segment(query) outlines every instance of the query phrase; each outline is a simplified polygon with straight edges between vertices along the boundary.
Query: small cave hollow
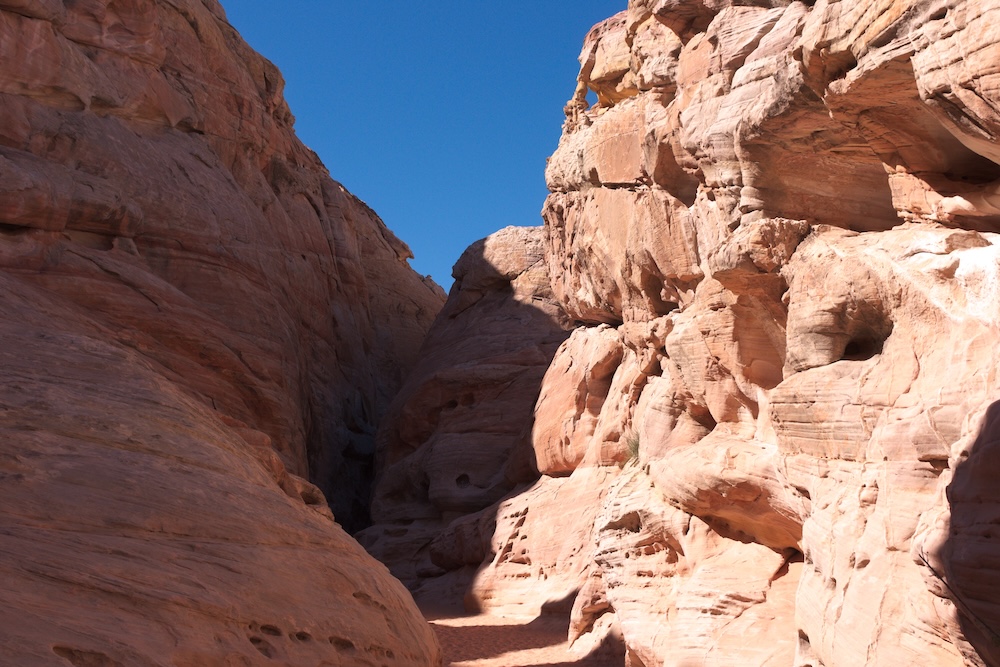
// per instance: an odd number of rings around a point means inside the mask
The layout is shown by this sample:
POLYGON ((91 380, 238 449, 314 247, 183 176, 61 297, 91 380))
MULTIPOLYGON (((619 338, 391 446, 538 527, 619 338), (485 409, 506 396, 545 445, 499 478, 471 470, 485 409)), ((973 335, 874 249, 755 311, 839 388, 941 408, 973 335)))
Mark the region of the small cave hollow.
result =
MULTIPOLYGON (((886 342, 892 333, 894 326, 893 315, 880 295, 870 294, 862 298, 850 299, 843 312, 844 327, 837 337, 842 345, 839 356, 834 356, 832 360, 867 361, 882 354, 886 342)), ((836 355, 837 347, 830 350, 836 355)))
POLYGON ((842 356, 842 360, 861 361, 868 360, 882 353, 884 341, 870 336, 854 337, 847 342, 842 356))
POLYGON ((848 336, 839 359, 851 361, 866 361, 874 358, 882 353, 885 343, 892 331, 893 326, 891 320, 885 317, 882 321, 866 324, 848 329, 848 336))

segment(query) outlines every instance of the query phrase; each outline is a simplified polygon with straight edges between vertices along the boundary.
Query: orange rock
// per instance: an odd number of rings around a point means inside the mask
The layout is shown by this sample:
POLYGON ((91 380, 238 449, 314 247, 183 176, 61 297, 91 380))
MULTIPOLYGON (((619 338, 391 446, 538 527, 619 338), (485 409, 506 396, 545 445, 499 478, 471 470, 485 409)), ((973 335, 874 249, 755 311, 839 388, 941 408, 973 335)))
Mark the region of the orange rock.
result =
POLYGON ((483 607, 569 615, 571 639, 583 650, 620 631, 628 665, 987 665, 996 663, 1000 614, 998 605, 995 458, 1000 292, 1000 94, 994 2, 922 0, 839 2, 640 0, 588 33, 560 144, 547 166, 546 259, 554 295, 578 327, 557 352, 542 380, 531 439, 540 477, 486 509, 457 519, 436 538, 435 560, 466 568, 464 580, 429 571, 418 585, 466 583, 469 599, 483 607))
POLYGON ((267 657, 277 664, 388 662, 423 666, 440 660, 436 642, 406 591, 332 520, 327 497, 339 522, 354 528, 366 520, 376 422, 416 358, 420 341, 444 299, 438 288, 405 265, 409 252, 368 207, 330 179, 319 159, 295 138, 278 71, 241 41, 215 0, 63 2, 0 0, 0 290, 2 302, 0 422, 5 444, 0 460, 1 663, 255 665, 267 657))
POLYGON ((376 525, 360 533, 359 540, 401 579, 414 587, 420 579, 450 573, 483 560, 491 530, 474 518, 449 526, 453 520, 489 509, 516 486, 538 477, 530 442, 532 412, 544 372, 571 325, 563 309, 558 306, 550 288, 545 257, 545 237, 542 228, 508 227, 472 245, 460 258, 453 271, 456 281, 420 355, 419 363, 393 403, 378 435, 379 459, 382 465, 371 509, 376 525))

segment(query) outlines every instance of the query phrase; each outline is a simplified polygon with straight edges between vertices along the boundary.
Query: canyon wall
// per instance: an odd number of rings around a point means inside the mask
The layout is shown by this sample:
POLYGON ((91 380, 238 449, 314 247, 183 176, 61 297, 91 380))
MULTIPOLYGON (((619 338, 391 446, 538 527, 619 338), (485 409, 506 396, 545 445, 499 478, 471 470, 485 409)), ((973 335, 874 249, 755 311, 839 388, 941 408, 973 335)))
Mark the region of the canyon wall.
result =
POLYGON ((455 280, 446 304, 428 334, 415 369, 392 404, 377 434, 377 453, 380 472, 372 507, 373 526, 358 534, 359 541, 392 570, 393 574, 412 586, 431 578, 437 593, 433 602, 461 595, 469 571, 485 559, 484 541, 493 530, 489 512, 484 514, 486 525, 479 525, 477 512, 492 506, 514 488, 537 478, 530 438, 530 418, 542 376, 573 324, 556 302, 550 284, 545 253, 545 237, 542 228, 509 227, 472 245, 456 263, 453 273, 455 280), (468 516, 474 519, 450 525, 453 519, 468 516))
MULTIPOLYGON (((530 300, 498 279, 495 284, 520 305, 513 341, 489 332, 481 358, 466 353, 478 328, 455 329, 442 315, 432 330, 420 371, 380 429, 381 478, 375 498, 376 522, 363 539, 421 597, 464 594, 468 605, 504 612, 564 614, 581 653, 614 636, 624 640, 628 666, 762 665, 812 667, 1000 664, 1000 550, 997 427, 1000 297, 1000 3, 953 0, 784 1, 780 0, 631 0, 626 10, 595 27, 585 39, 580 74, 557 152, 549 159, 543 231, 542 251, 549 283, 530 300), (527 360, 516 400, 491 389, 498 356, 527 360), (573 328, 549 361, 528 340, 546 338, 570 322, 573 328)), ((473 299, 457 284, 445 312, 457 312, 473 299)), ((505 263, 476 252, 508 280, 505 263)))
POLYGON ((0 663, 16 665, 428 665, 440 662, 436 641, 404 588, 333 521, 355 527, 366 524, 376 425, 410 367, 445 294, 407 267, 408 250, 367 206, 331 179, 317 157, 295 138, 278 71, 242 41, 215 0, 0 0, 0 340, 0 432, 0 663))

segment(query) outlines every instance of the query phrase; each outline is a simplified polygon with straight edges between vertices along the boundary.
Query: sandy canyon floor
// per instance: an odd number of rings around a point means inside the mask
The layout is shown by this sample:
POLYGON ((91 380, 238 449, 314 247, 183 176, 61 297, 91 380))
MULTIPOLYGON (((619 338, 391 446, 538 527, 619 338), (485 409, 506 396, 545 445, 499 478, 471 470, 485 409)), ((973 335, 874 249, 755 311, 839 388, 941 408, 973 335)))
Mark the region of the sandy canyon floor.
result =
POLYGON ((463 615, 423 609, 439 640, 444 654, 444 665, 454 667, 567 667, 571 665, 581 667, 605 667, 622 663, 621 651, 615 657, 602 647, 585 657, 571 653, 567 640, 567 618, 544 615, 534 619, 485 614, 463 615))

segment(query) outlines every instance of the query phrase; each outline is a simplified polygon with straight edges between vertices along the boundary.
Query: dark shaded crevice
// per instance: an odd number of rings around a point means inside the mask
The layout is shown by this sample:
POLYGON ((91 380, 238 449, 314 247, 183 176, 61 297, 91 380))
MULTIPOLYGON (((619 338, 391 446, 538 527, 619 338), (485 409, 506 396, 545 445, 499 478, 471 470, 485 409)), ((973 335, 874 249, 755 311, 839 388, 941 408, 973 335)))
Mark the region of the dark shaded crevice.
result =
POLYGON ((962 633, 987 665, 1000 665, 1000 572, 996 565, 1000 560, 1000 487, 996 481, 1000 476, 1000 400, 991 404, 984 413, 978 435, 961 453, 951 482, 946 491, 950 512, 950 526, 947 539, 935 557, 944 566, 939 570, 922 557, 933 576, 942 582, 956 606, 962 633))
POLYGON ((11 236, 17 236, 27 234, 37 230, 36 228, 28 226, 6 223, 0 223, 0 235, 11 236))
POLYGON ((846 345, 842 359, 858 361, 867 360, 881 354, 884 341, 875 338, 867 337, 852 338, 846 345))

